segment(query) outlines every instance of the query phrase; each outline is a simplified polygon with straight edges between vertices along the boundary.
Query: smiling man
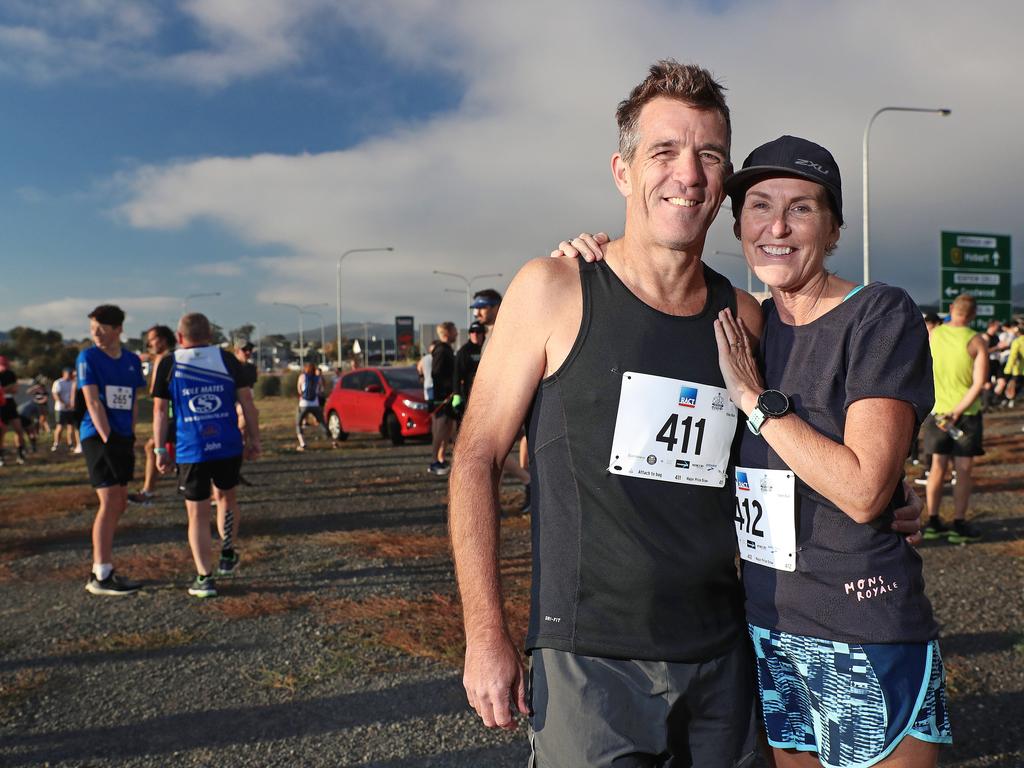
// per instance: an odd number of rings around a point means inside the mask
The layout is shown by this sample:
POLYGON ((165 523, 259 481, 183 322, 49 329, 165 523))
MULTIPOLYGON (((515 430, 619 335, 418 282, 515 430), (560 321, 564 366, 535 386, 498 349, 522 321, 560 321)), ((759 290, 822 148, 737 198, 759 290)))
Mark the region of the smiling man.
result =
POLYGON ((619 149, 610 160, 613 179, 626 204, 624 236, 608 245, 604 263, 547 259, 529 262, 512 281, 479 372, 458 444, 452 480, 450 526, 467 639, 464 681, 469 702, 488 727, 513 727, 515 710, 531 716, 533 759, 538 766, 675 765, 732 766, 752 757, 754 729, 753 669, 744 626, 741 591, 734 565, 733 491, 725 481, 738 417, 719 371, 713 321, 727 307, 757 333, 762 319, 757 303, 701 262, 706 234, 722 203, 729 168, 730 121, 721 86, 702 68, 662 60, 618 107, 619 149), (531 656, 529 707, 523 664, 505 618, 498 563, 499 533, 498 477, 511 443, 528 413, 533 493, 533 590, 526 650, 531 656))
MULTIPOLYGON (((216 597, 209 529, 212 487, 219 489, 229 510, 235 507, 235 497, 244 452, 246 458, 256 458, 260 451, 258 419, 252 397, 251 382, 236 357, 210 343, 211 327, 208 319, 200 313, 190 313, 180 319, 176 336, 179 347, 161 360, 155 375, 153 389, 154 402, 153 425, 157 469, 163 474, 170 466, 168 452, 164 447, 168 429, 168 406, 173 402, 176 425, 176 457, 179 473, 179 491, 183 493, 188 517, 188 539, 198 575, 189 588, 189 595, 201 598, 216 597), (244 412, 247 435, 244 446, 236 415, 236 401, 244 412)), ((238 562, 237 553, 232 549, 229 554, 233 573, 238 562)))

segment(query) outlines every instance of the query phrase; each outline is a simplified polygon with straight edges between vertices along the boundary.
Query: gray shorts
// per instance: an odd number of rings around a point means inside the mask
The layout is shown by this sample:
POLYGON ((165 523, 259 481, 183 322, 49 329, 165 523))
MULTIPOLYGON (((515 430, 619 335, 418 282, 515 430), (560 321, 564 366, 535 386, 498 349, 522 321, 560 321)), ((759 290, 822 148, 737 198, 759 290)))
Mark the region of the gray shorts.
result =
POLYGON ((755 697, 755 670, 750 646, 741 636, 733 649, 722 656, 702 663, 637 661, 596 658, 550 649, 535 649, 531 655, 530 686, 531 703, 530 734, 531 747, 530 768, 578 768, 582 766, 613 766, 617 768, 662 767, 736 768, 763 764, 756 747, 758 718, 755 697))

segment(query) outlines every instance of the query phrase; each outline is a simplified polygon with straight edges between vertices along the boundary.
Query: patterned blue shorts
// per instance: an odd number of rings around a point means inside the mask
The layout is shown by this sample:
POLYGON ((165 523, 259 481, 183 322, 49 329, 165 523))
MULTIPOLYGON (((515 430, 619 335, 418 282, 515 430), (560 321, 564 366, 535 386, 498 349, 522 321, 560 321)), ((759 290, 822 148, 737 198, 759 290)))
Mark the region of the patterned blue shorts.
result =
POLYGON ((866 768, 887 757, 906 735, 934 743, 952 743, 947 711, 943 667, 937 641, 922 643, 857 645, 819 639, 748 625, 756 656, 760 697, 768 740, 772 747, 816 752, 821 763, 828 768, 866 768))

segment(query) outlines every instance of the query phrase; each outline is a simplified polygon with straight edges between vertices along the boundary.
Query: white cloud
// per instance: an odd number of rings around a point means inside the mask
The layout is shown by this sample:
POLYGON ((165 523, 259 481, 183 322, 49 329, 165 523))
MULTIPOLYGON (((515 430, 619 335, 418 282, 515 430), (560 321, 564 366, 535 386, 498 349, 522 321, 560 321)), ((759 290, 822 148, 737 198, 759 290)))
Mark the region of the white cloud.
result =
POLYGON ((216 88, 297 65, 308 49, 307 40, 320 18, 337 18, 326 12, 335 5, 328 0, 181 0, 174 7, 153 1, 128 3, 118 0, 14 0, 0 14, 0 73, 45 82, 104 72, 115 77, 165 80, 216 88), (203 44, 197 48, 167 52, 154 43, 175 21, 190 27, 203 44))
MULTIPOLYGON (((376 1, 345 6, 344 22, 376 37, 397 60, 459 73, 465 80, 466 96, 457 110, 429 122, 334 153, 203 159, 143 168, 125 179, 130 195, 119 211, 135 228, 178 229, 199 221, 216 223, 247 244, 282 247, 294 254, 267 265, 278 277, 258 295, 333 301, 334 260, 345 248, 377 243, 396 246, 395 254, 349 260, 344 267, 345 302, 356 315, 387 314, 395 305, 448 313, 460 303, 441 289, 452 284, 430 276, 433 268, 471 274, 500 271, 508 278, 527 257, 543 254, 559 239, 580 229, 621 228, 622 204, 611 184, 606 164, 615 144, 614 108, 655 58, 667 56, 702 63, 726 81, 733 110, 736 164, 756 144, 787 132, 808 136, 832 148, 844 170, 847 226, 833 266, 851 278, 860 276, 860 149, 863 126, 874 109, 887 104, 951 106, 953 117, 886 115, 872 133, 874 277, 909 286, 923 302, 937 293, 938 230, 958 227, 1023 232, 1008 208, 1016 190, 1006 169, 1020 167, 1024 156, 1014 132, 1024 115, 1013 77, 1024 69, 1024 59, 1014 39, 1024 13, 1010 1, 969 8, 946 3, 818 3, 807 0, 733 4, 713 15, 692 5, 669 9, 662 3, 566 2, 555 5, 376 1)), ((707 251, 736 249, 724 216, 713 228, 707 251)), ((740 265, 709 258, 718 268, 742 280, 740 265)))
POLYGON ((229 278, 242 276, 245 272, 245 266, 240 262, 207 262, 194 265, 188 268, 188 272, 202 276, 219 277, 229 278))
POLYGON ((160 322, 166 323, 167 316, 180 314, 180 299, 166 296, 133 296, 109 297, 105 296, 100 298, 66 297, 43 303, 22 307, 14 312, 14 324, 41 328, 58 330, 67 338, 83 338, 88 335, 89 322, 87 316, 99 304, 114 304, 122 308, 126 314, 125 327, 134 330, 160 322))

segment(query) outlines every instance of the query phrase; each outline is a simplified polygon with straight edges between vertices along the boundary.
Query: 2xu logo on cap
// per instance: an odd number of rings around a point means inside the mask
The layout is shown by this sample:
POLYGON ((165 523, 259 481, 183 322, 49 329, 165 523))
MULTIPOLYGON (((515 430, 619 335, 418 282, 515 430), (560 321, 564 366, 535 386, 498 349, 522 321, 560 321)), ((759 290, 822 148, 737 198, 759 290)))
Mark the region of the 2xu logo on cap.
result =
POLYGON ((680 388, 679 403, 680 406, 692 408, 696 406, 698 392, 697 388, 684 386, 680 388))
POLYGON ((829 171, 825 169, 820 165, 810 160, 804 159, 798 159, 795 161, 795 165, 802 166, 811 166, 820 173, 824 175, 828 175, 829 171))

